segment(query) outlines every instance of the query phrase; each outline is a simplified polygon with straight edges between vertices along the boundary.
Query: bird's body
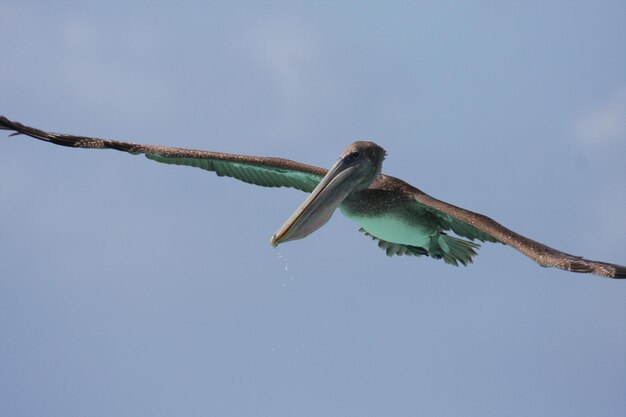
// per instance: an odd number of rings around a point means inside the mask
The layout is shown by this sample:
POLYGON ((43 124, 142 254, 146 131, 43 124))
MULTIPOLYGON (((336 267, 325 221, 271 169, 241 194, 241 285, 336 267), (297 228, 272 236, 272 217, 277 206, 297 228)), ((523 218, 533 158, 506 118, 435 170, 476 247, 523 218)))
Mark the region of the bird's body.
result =
POLYGON ((441 233, 432 220, 420 215, 422 213, 409 213, 401 208, 395 209, 388 212, 375 215, 369 214, 357 214, 347 211, 342 207, 340 207, 341 212, 347 217, 359 224, 364 231, 378 239, 409 246, 415 246, 423 248, 430 248, 432 240, 437 238, 441 233))
POLYGON ((360 225, 363 232, 377 241, 379 246, 390 256, 395 255, 429 256, 454 265, 471 263, 480 244, 475 241, 500 242, 516 249, 545 267, 555 267, 569 271, 589 273, 612 278, 626 278, 626 267, 587 259, 562 252, 516 233, 487 217, 438 200, 401 180, 381 173, 382 163, 386 154, 384 149, 372 142, 353 142, 329 170, 281 158, 249 156, 142 144, 47 132, 20 124, 0 115, 0 128, 63 146, 94 149, 113 149, 133 154, 143 154, 149 159, 163 163, 191 166, 214 172, 220 176, 229 176, 251 184, 269 187, 291 187, 310 193, 304 202, 271 239, 273 245, 306 237, 325 224, 337 208, 347 217, 360 225))
MULTIPOLYGON (((389 255, 427 255, 454 265, 471 263, 471 257, 477 254, 474 249, 480 247, 477 243, 447 235, 444 231, 449 228, 442 222, 437 214, 426 207, 415 204, 414 196, 421 191, 396 178, 380 174, 368 189, 351 194, 339 207, 341 213, 361 226, 361 230, 379 242, 379 246, 389 255), (451 252, 450 245, 457 248, 451 252)), ((466 238, 497 242, 492 236, 482 235, 478 229, 465 234, 466 238)))

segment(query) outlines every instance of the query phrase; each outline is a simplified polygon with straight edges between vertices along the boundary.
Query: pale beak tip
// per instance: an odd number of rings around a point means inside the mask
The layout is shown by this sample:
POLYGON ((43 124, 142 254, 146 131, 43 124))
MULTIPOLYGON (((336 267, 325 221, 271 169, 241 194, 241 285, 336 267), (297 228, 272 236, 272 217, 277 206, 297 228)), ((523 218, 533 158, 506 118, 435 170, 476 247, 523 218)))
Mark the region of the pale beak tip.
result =
POLYGON ((272 247, 277 247, 279 242, 277 240, 276 235, 273 235, 270 240, 270 245, 271 243, 272 247))

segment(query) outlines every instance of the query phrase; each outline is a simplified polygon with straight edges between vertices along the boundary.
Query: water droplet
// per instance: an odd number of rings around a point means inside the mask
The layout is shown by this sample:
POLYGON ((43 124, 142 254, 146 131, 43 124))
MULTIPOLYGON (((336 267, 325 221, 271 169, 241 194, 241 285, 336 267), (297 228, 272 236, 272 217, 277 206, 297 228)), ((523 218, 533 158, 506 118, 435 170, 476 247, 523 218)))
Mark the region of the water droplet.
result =
MULTIPOLYGON (((276 252, 279 259, 283 262, 284 266, 284 271, 289 275, 287 281, 290 281, 294 279, 293 275, 289 273, 289 269, 286 257, 284 257, 277 249, 276 252)), ((283 281, 281 284, 282 287, 286 287, 287 283, 288 282, 283 281)))

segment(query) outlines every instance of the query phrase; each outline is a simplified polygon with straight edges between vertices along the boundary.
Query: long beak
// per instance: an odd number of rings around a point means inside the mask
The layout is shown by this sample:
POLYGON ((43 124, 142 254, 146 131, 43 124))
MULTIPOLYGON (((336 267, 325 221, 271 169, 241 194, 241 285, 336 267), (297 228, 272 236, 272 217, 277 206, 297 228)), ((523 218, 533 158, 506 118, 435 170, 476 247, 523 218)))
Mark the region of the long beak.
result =
POLYGON ((335 210, 354 189, 359 180, 352 175, 357 165, 348 165, 340 158, 312 192, 270 240, 273 247, 281 243, 304 238, 327 223, 335 210))

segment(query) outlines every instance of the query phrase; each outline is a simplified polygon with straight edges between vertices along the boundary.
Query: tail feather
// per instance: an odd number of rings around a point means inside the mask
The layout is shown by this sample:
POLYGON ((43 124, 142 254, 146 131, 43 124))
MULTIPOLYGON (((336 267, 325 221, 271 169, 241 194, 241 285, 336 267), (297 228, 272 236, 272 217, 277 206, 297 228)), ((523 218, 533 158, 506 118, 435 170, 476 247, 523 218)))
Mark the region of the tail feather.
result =
POLYGON ((457 266, 460 263, 465 266, 473 262, 472 257, 477 255, 476 250, 481 246, 477 243, 447 235, 442 233, 438 236, 432 238, 431 245, 429 249, 430 255, 436 259, 442 259, 448 264, 457 266))

